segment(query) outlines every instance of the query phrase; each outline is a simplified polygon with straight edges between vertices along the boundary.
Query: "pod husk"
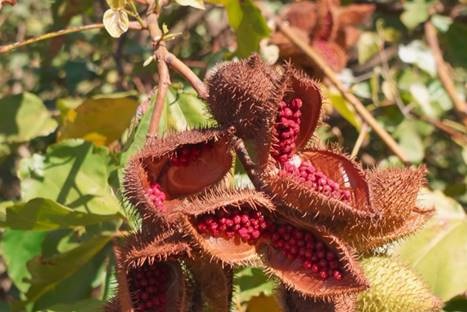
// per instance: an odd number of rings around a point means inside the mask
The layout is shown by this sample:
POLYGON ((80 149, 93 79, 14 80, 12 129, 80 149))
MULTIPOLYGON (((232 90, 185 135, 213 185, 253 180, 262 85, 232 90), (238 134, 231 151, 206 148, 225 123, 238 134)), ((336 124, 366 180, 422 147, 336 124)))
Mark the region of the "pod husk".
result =
POLYGON ((311 220, 316 219, 332 222, 342 220, 348 223, 355 224, 355 220, 374 216, 376 211, 373 209, 370 199, 369 189, 365 172, 360 166, 345 155, 329 150, 319 150, 307 149, 299 154, 302 160, 310 161, 316 169, 321 171, 340 185, 351 191, 351 203, 345 203, 337 199, 331 198, 315 191, 292 175, 279 174, 279 169, 275 168, 271 168, 264 174, 263 179, 277 199, 278 199, 301 215, 311 220))
POLYGON ((279 81, 279 75, 274 69, 263 62, 260 56, 254 54, 245 60, 226 62, 217 65, 207 73, 205 80, 209 90, 209 97, 207 101, 210 109, 216 120, 222 125, 226 127, 234 126, 238 136, 244 139, 255 139, 259 136, 265 136, 267 131, 275 120, 275 116, 278 94, 277 85, 279 81))
POLYGON ((233 158, 231 142, 232 134, 228 131, 208 129, 206 130, 192 130, 170 135, 162 139, 151 141, 129 161, 126 169, 124 181, 125 197, 135 206, 143 218, 158 217, 170 222, 171 213, 184 197, 201 192, 209 186, 217 183, 225 177, 232 166, 233 158), (171 165, 169 160, 181 146, 201 143, 212 142, 213 147, 204 151, 200 157, 187 166, 179 167, 171 165), (162 210, 151 202, 146 195, 146 191, 149 187, 151 179, 159 184, 167 197, 162 210))
POLYGON ((284 287, 280 287, 278 294, 279 300, 281 304, 283 312, 356 312, 356 295, 346 295, 333 297, 326 301, 321 300, 317 300, 313 298, 303 296, 296 292, 288 290, 284 287))
POLYGON ((298 220, 287 219, 287 223, 297 227, 311 232, 339 256, 339 261, 343 264, 342 268, 344 277, 340 282, 331 278, 323 281, 317 278, 311 273, 304 269, 299 261, 295 260, 290 260, 285 256, 278 252, 270 244, 259 243, 258 252, 260 253, 267 272, 279 278, 288 289, 296 291, 302 295, 322 300, 329 300, 333 297, 356 293, 364 290, 368 288, 368 284, 356 259, 353 250, 346 246, 343 242, 323 228, 311 225, 298 220))
POLYGON ((198 233, 197 229, 193 223, 197 217, 220 210, 228 211, 234 209, 240 210, 243 209, 251 210, 272 211, 274 207, 271 201, 261 193, 251 190, 243 190, 239 191, 222 189, 216 189, 197 197, 192 198, 178 208, 184 213, 183 221, 185 232, 189 234, 192 238, 193 242, 207 258, 212 258, 226 265, 255 265, 259 264, 259 258, 256 252, 255 246, 242 242, 235 242, 234 239, 227 239, 220 237, 204 237, 198 233))
POLYGON ((367 174, 371 197, 370 199, 373 207, 378 213, 378 217, 370 218, 363 218, 355 224, 348 224, 336 229, 335 233, 351 244, 360 251, 364 251, 372 249, 402 238, 413 233, 421 227, 431 218, 434 213, 434 209, 417 207, 417 196, 421 188, 425 183, 426 168, 424 166, 417 168, 397 168, 369 171, 367 174))

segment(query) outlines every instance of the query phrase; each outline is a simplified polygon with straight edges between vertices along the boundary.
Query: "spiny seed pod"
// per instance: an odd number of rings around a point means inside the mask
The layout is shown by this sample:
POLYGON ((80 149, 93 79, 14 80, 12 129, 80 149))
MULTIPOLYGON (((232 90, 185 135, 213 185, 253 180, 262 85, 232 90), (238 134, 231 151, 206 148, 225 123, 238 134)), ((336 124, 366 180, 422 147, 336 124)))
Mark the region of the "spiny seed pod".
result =
POLYGON ((313 298, 305 297, 299 293, 288 290, 284 287, 281 287, 278 293, 279 301, 284 312, 356 312, 356 295, 354 294, 350 295, 338 296, 333 297, 326 301, 321 300, 317 300, 313 298))
POLYGON ((167 217, 182 198, 200 192, 223 179, 232 166, 233 157, 231 149, 231 135, 228 131, 212 130, 191 130, 167 136, 163 139, 150 142, 146 147, 132 158, 127 166, 124 184, 126 197, 132 202, 143 216, 163 216, 167 217))
POLYGON ((371 257, 361 261, 366 275, 370 282, 371 287, 366 291, 362 293, 358 296, 358 311, 367 312, 430 312, 441 311, 442 304, 440 300, 434 296, 424 283, 410 270, 393 259, 386 257, 371 257))
POLYGON ((367 173, 370 195, 370 200, 374 209, 378 212, 378 216, 374 218, 361 218, 354 224, 348 223, 336 228, 334 233, 342 238, 360 251, 364 251, 378 247, 395 240, 400 239, 418 230, 434 213, 434 209, 423 209, 417 207, 417 195, 425 182, 426 168, 422 167, 414 169, 406 168, 400 169, 396 168, 379 170, 372 170, 367 173))
POLYGON ((121 311, 145 312, 150 311, 169 311, 178 312, 189 311, 191 300, 185 280, 184 274, 179 263, 180 257, 185 257, 189 251, 188 245, 181 243, 166 241, 159 236, 148 244, 144 238, 140 238, 140 234, 135 234, 127 240, 126 244, 120 247, 116 247, 117 273, 118 289, 117 298, 113 300, 112 305, 121 307, 121 311))
POLYGON ((277 96, 277 86, 279 75, 274 71, 272 67, 266 65, 256 53, 246 60, 221 63, 209 71, 206 77, 206 82, 209 89, 209 95, 208 102, 210 110, 218 122, 225 127, 234 126, 239 136, 243 138, 255 138, 259 132, 265 132, 265 125, 274 118, 273 113, 275 108, 277 96))
POLYGON ((359 165, 343 154, 329 150, 321 150, 307 149, 281 159, 283 152, 275 163, 270 164, 268 169, 264 173, 263 178, 273 194, 287 205, 290 206, 300 214, 312 219, 319 219, 323 221, 336 222, 333 220, 339 220, 354 224, 354 221, 364 217, 370 217, 376 212, 372 207, 370 202, 368 185, 365 173, 359 165))
POLYGON ((182 207, 187 216, 185 221, 187 230, 191 234, 198 245, 208 256, 230 265, 253 264, 263 264, 268 272, 280 278, 287 286, 307 295, 323 298, 339 294, 356 292, 365 289, 366 283, 351 252, 340 241, 323 230, 295 220, 285 219, 275 214, 269 201, 258 193, 250 191, 220 194, 215 198, 207 199, 201 199, 198 203, 193 201, 192 206, 182 207))
POLYGON ((194 305, 199 307, 198 311, 215 311, 224 312, 230 311, 230 309, 232 298, 233 274, 232 269, 225 267, 219 263, 214 262, 210 259, 205 258, 201 257, 195 257, 195 261, 187 261, 187 265, 192 275, 199 294, 194 305))

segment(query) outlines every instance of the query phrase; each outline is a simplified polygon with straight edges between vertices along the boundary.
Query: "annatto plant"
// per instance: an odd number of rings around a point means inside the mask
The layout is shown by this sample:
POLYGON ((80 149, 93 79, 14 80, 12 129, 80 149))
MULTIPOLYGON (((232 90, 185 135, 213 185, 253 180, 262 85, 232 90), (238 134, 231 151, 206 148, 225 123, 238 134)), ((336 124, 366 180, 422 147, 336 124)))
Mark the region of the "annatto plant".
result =
MULTIPOLYGON (((146 8, 146 18, 142 20, 134 1, 107 1, 111 8, 104 15, 104 26, 112 37, 118 37, 130 28, 149 30, 154 52, 150 59, 157 62, 159 80, 145 145, 127 160, 122 178, 122 195, 140 222, 138 230, 117 235, 112 239, 115 262, 116 289, 114 298, 105 305, 105 311, 163 312, 206 311, 220 312, 234 310, 234 271, 246 266, 260 267, 276 284, 275 295, 283 311, 365 311, 440 311, 441 303, 411 271, 395 260, 379 254, 389 244, 415 232, 433 215, 434 209, 419 206, 417 195, 424 184, 427 171, 424 166, 406 168, 366 169, 336 145, 328 146, 315 134, 324 117, 323 105, 325 101, 319 82, 295 67, 291 61, 270 66, 258 55, 217 64, 208 71, 203 82, 188 66, 167 50, 166 43, 173 36, 159 25, 159 18, 169 1, 136 1, 146 8), (169 65, 189 82, 208 107, 216 122, 214 126, 157 135, 170 79, 169 65), (241 166, 252 182, 251 187, 232 187, 231 178, 236 166, 241 166), (137 22, 128 22, 128 12, 137 18, 137 22)), ((374 9, 369 5, 354 5, 342 8, 337 1, 297 2, 284 9, 283 18, 304 32, 311 45, 324 56, 335 70, 343 69, 346 62, 346 48, 356 42, 357 32, 353 25, 362 22, 374 9)), ((178 0, 182 4, 196 6, 202 2, 178 0)), ((296 56, 282 46, 283 57, 296 56)))

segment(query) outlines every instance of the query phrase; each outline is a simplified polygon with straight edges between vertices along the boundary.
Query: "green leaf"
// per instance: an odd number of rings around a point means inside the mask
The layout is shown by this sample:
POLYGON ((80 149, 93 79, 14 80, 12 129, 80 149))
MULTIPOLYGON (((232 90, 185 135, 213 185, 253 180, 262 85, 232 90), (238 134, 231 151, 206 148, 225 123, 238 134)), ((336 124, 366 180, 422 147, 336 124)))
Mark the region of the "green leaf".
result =
POLYGON ((334 92, 327 90, 326 94, 332 105, 341 116, 345 119, 357 129, 361 129, 361 122, 359 118, 355 112, 349 108, 349 105, 345 100, 340 93, 334 92))
MULTIPOLYGON (((62 281, 71 276, 90 261, 111 239, 111 236, 99 236, 83 243, 78 247, 66 253, 56 255, 46 259, 39 257, 32 259, 28 264, 28 268, 31 273, 31 285, 26 295, 28 302, 35 301, 48 292, 53 289, 62 281)), ((16 307, 21 307, 26 302, 22 302, 16 307)))
POLYGON ((434 77, 436 73, 436 66, 435 61, 431 52, 428 48, 422 41, 418 40, 414 40, 407 45, 400 45, 398 53, 400 59, 404 62, 409 64, 413 64, 423 70, 429 74, 434 77))
POLYGON ((380 51, 380 47, 379 43, 381 39, 376 33, 372 32, 363 32, 360 36, 357 44, 358 54, 358 60, 359 64, 363 64, 380 51))
POLYGON ((265 19, 261 14, 260 10, 254 5, 253 1, 249 0, 237 1, 239 0, 211 0, 208 2, 224 5, 227 11, 230 26, 232 27, 236 34, 237 38, 237 49, 236 54, 240 57, 247 57, 253 52, 259 51, 261 39, 268 37, 270 33, 270 29, 268 27, 265 19))
POLYGON ((30 93, 24 93, 22 94, 8 96, 0 99, 0 139, 10 143, 15 142, 24 142, 39 136, 44 136, 53 132, 57 126, 57 122, 52 117, 40 98, 30 93))
POLYGON ((448 31, 450 27, 453 22, 452 18, 448 17, 450 16, 445 16, 436 14, 431 17, 431 20, 434 26, 440 31, 444 33, 448 31))
POLYGON ((401 148, 405 154, 409 161, 417 163, 422 161, 424 157, 425 151, 425 147, 423 143, 422 139, 418 131, 417 125, 417 121, 404 120, 397 128, 393 135, 397 138, 401 148))
POLYGON ((436 295, 446 301, 466 291, 467 271, 467 259, 465 256, 467 253, 467 219, 461 205, 452 199, 445 196, 440 192, 423 193, 422 197, 426 205, 436 206, 437 212, 432 221, 421 231, 401 244, 397 252, 405 262, 411 265, 413 269, 423 276, 424 280, 428 283, 436 295))
POLYGON ((104 12, 103 18, 103 23, 105 28, 111 37, 115 38, 119 38, 123 34, 128 31, 129 25, 129 20, 127 12, 122 9, 109 9, 104 12))
POLYGON ((240 271, 235 273, 234 281, 236 288, 237 286, 238 291, 236 294, 236 300, 241 303, 249 302, 251 298, 261 295, 271 296, 275 287, 274 281, 268 278, 261 268, 247 267, 240 271))
POLYGON ((55 305, 46 310, 48 312, 92 312, 99 311, 103 310, 104 302, 101 301, 96 299, 85 299, 87 300, 83 300, 76 302, 68 304, 61 304, 55 305))
POLYGON ((45 232, 9 230, 7 228, 2 235, 1 247, 3 251, 3 257, 6 263, 8 270, 8 275, 18 289, 22 292, 26 292, 30 284, 24 280, 30 278, 30 273, 26 269, 26 265, 29 260, 41 253, 41 247, 46 234, 45 232))
POLYGON ((123 96, 117 96, 115 97, 100 97, 86 100, 75 109, 68 110, 59 132, 58 140, 62 140, 72 138, 82 138, 92 142, 99 146, 102 145, 108 145, 119 139, 122 135, 124 131, 130 124, 130 122, 136 111, 138 104, 136 100, 123 96))
POLYGON ((190 6, 195 8, 204 10, 205 9, 204 2, 203 0, 175 0, 179 5, 184 6, 190 6))
POLYGON ((113 9, 122 9, 124 8, 126 4, 126 0, 108 0, 106 1, 109 7, 113 9))
POLYGON ((52 200, 43 198, 36 198, 26 203, 11 206, 6 209, 6 220, 3 225, 12 229, 21 230, 29 230, 44 231, 89 225, 118 219, 118 215, 100 215, 73 210, 52 200))
POLYGON ((96 147, 91 143, 81 140, 68 140, 48 147, 45 157, 35 154, 31 157, 24 159, 20 162, 19 175, 21 182, 22 199, 26 201, 39 197, 53 200, 74 210, 101 215, 114 215, 120 211, 120 205, 108 182, 111 169, 111 159, 107 149, 96 147))
POLYGON ((429 4, 424 0, 416 0, 412 1, 403 2, 404 11, 401 15, 401 20, 404 25, 409 29, 413 29, 419 25, 427 20, 429 16, 429 4))

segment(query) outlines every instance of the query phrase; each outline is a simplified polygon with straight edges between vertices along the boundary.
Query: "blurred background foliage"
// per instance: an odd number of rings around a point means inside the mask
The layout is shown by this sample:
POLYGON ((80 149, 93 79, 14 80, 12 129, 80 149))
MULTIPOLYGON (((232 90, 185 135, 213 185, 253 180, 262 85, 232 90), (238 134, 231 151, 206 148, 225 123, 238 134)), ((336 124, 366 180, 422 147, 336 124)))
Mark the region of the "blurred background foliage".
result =
MULTIPOLYGON (((130 32, 115 40, 101 29, 73 34, 28 46, 0 56, 0 210, 1 242, 0 311, 96 311, 101 304, 112 296, 114 283, 112 239, 138 227, 138 221, 122 198, 120 180, 126 161, 144 142, 149 119, 156 70, 154 64, 143 65, 152 52, 148 34, 130 32)), ((437 215, 420 233, 385 250, 401 259, 421 275, 436 294, 446 302, 445 311, 467 311, 467 224, 465 215, 467 203, 467 130, 456 114, 452 103, 437 75, 434 59, 424 37, 423 25, 428 19, 436 27, 446 62, 452 66, 452 78, 460 95, 466 98, 467 72, 467 9, 464 1, 444 1, 440 13, 430 14, 431 0, 402 1, 382 0, 374 3, 377 9, 352 52, 347 67, 339 74, 342 80, 401 146, 412 164, 426 164, 429 170, 429 183, 419 197, 424 205, 436 205, 437 215)), ((256 7, 272 14, 284 5, 286 1, 253 1, 216 0, 211 2, 225 7, 208 5, 204 11, 172 4, 162 18, 172 33, 183 33, 168 43, 169 49, 201 76, 217 61, 246 56, 257 50, 267 61, 277 61, 278 49, 266 39, 271 34, 270 23, 256 7)), ((15 7, 4 7, 0 13, 0 45, 68 27, 100 22, 107 5, 105 1, 60 0, 50 1, 19 0, 15 7)), ((363 143, 357 156, 366 167, 403 165, 370 130, 336 90, 329 87, 326 91, 330 100, 326 108, 331 116, 319 130, 319 135, 329 143, 338 142, 350 153, 362 131, 363 143)), ((203 103, 183 80, 172 72, 172 83, 159 131, 180 130, 212 123, 203 103)), ((272 296, 274 285, 258 268, 246 268, 236 273, 235 309, 246 311, 277 311, 277 304, 272 296)), ((245 185, 245 178, 239 171, 234 183, 245 185)))

